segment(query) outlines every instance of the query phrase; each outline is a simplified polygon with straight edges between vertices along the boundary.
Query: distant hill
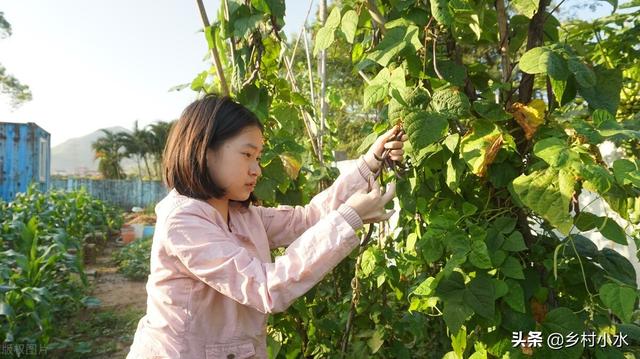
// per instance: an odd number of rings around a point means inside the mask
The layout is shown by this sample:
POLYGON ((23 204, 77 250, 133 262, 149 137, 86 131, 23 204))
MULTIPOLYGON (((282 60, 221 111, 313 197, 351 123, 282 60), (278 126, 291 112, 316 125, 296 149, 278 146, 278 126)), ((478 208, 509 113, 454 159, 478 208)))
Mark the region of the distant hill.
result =
MULTIPOLYGON (((95 158, 95 153, 91 147, 92 143, 104 135, 100 129, 84 136, 70 139, 56 146, 52 147, 51 152, 51 175, 64 174, 68 175, 79 174, 88 174, 97 171, 98 166, 98 162, 95 158)), ((136 167, 136 163, 132 160, 128 159, 124 159, 121 164, 125 170, 136 167)), ((126 132, 130 133, 131 131, 123 127, 115 127, 105 128, 113 132, 126 132)))

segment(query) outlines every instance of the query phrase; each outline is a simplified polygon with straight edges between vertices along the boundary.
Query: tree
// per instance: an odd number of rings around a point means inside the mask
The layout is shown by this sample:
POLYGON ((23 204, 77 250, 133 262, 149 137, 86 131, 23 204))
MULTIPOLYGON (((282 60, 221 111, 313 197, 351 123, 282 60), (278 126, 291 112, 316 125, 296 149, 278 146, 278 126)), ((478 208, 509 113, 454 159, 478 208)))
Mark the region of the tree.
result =
POLYGON ((126 158, 130 158, 134 157, 136 161, 138 170, 138 174, 141 179, 143 176, 140 160, 144 158, 147 170, 147 175, 150 176, 148 165, 146 161, 146 156, 148 152, 144 131, 139 128, 137 119, 134 124, 132 133, 122 132, 119 133, 122 139, 122 143, 125 149, 124 156, 126 158))
POLYGON ((122 179, 126 178, 126 175, 120 164, 121 159, 124 157, 124 151, 122 151, 124 138, 121 134, 112 132, 108 130, 102 129, 104 136, 96 140, 92 145, 92 147, 95 152, 95 158, 99 160, 98 170, 105 179, 122 179))
POLYGON ((155 172, 155 177, 160 179, 162 172, 162 158, 168 137, 169 132, 174 122, 170 122, 158 121, 147 126, 147 144, 148 152, 152 158, 153 167, 155 172))
MULTIPOLYGON (((23 103, 32 100, 32 94, 28 86, 23 84, 13 76, 7 73, 6 68, 0 64, 0 92, 9 96, 11 100, 11 106, 16 107, 23 103)), ((12 32, 10 23, 4 18, 4 13, 0 11, 0 40, 11 36, 12 32)))

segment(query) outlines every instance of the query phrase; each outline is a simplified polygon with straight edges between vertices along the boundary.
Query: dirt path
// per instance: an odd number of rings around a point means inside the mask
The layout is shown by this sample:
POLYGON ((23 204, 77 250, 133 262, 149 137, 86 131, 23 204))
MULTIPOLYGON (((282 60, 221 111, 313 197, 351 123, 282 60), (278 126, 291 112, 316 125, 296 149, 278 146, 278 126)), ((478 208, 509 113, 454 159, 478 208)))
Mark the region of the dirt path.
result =
MULTIPOLYGON (((138 320, 145 313, 147 296, 145 287, 146 281, 133 281, 117 272, 118 268, 113 258, 113 253, 123 248, 113 240, 109 240, 102 252, 97 256, 95 264, 86 265, 87 273, 94 273, 93 280, 94 289, 90 295, 99 299, 101 304, 97 311, 96 315, 112 313, 127 313, 122 316, 129 322, 125 325, 130 329, 125 335, 116 335, 115 333, 110 336, 107 327, 101 341, 108 342, 112 348, 115 347, 116 351, 108 354, 97 354, 91 358, 125 358, 129 350, 138 320)), ((118 322, 118 326, 123 324, 118 322)))
POLYGON ((147 296, 145 288, 146 281, 133 281, 128 279, 121 274, 117 272, 118 268, 112 257, 113 253, 121 248, 111 239, 102 252, 96 259, 96 263, 85 267, 88 273, 95 273, 95 287, 91 295, 100 299, 102 303, 101 307, 105 309, 113 309, 113 307, 125 307, 137 309, 144 311, 146 308, 146 300, 147 296))

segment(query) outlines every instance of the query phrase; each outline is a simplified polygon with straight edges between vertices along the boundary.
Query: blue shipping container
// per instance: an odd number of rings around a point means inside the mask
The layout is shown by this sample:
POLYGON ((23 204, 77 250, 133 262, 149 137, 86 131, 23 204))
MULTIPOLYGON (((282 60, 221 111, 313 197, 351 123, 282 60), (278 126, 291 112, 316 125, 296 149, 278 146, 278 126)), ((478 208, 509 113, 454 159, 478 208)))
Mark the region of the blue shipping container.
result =
POLYGON ((48 191, 50 179, 50 134, 34 123, 14 123, 0 122, 0 199, 7 201, 12 201, 18 192, 25 192, 31 183, 38 183, 40 191, 48 191))

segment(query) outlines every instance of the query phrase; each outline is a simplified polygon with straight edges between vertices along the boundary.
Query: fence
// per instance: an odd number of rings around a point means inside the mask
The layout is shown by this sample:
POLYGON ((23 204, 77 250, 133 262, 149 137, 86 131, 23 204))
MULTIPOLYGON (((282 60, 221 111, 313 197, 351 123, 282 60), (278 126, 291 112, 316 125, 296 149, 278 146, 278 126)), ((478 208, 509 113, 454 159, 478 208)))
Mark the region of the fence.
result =
POLYGON ((129 211, 133 206, 146 207, 150 205, 154 205, 167 195, 168 192, 164 185, 161 181, 119 180, 110 180, 106 179, 102 180, 74 178, 64 179, 51 179, 50 189, 60 189, 69 191, 76 190, 84 187, 90 195, 129 211))

